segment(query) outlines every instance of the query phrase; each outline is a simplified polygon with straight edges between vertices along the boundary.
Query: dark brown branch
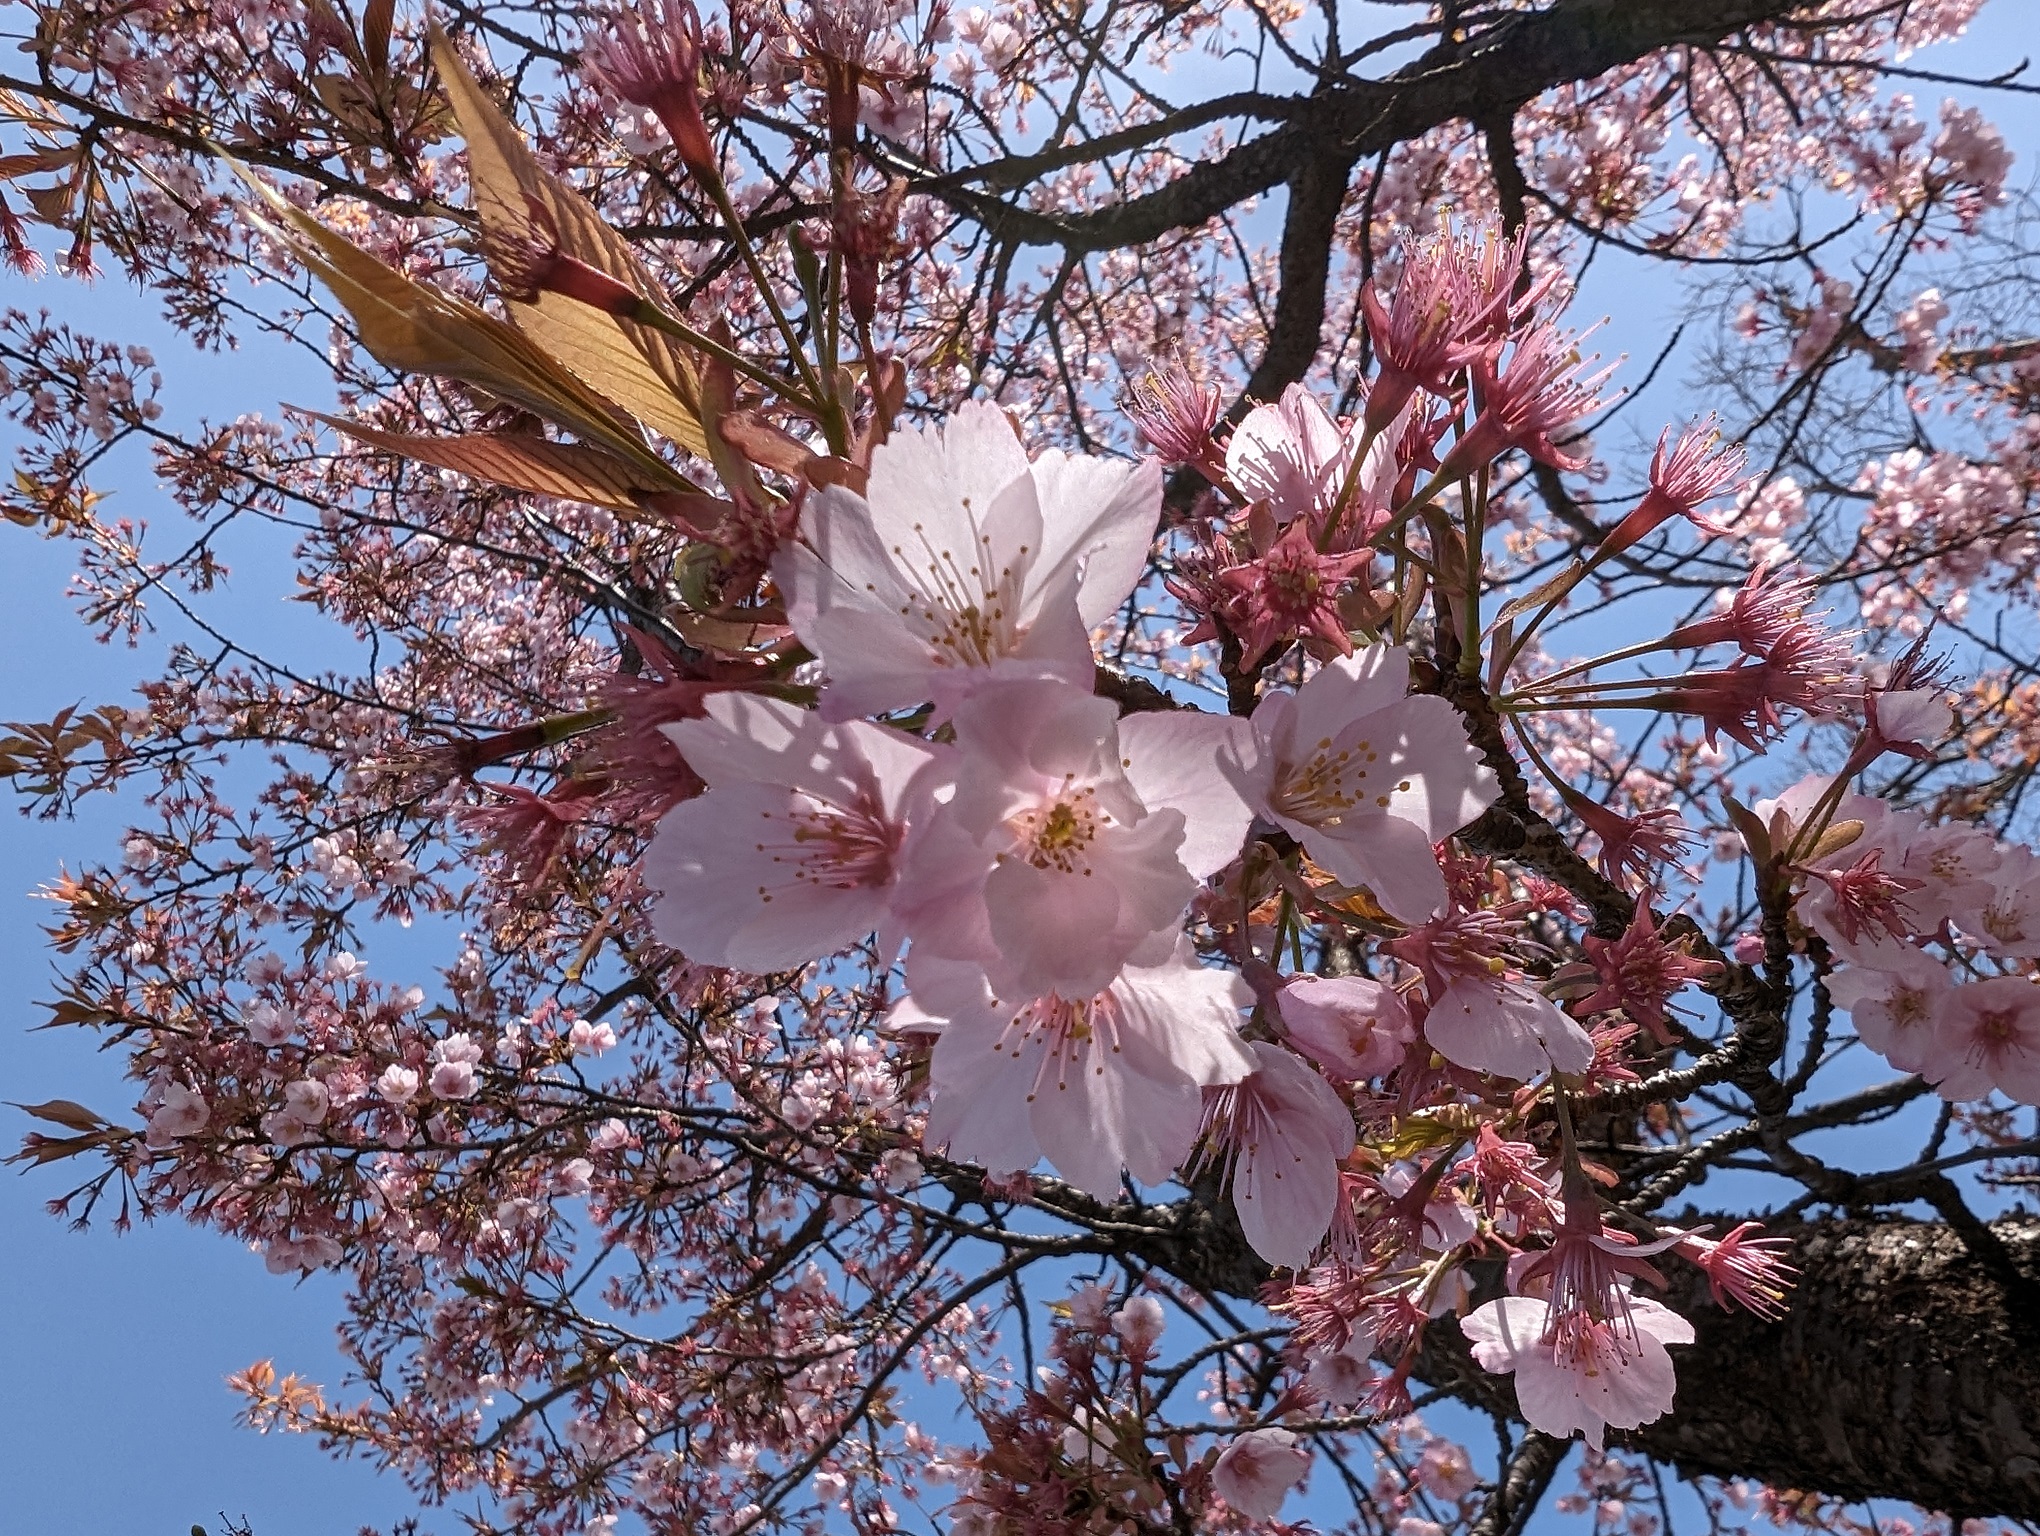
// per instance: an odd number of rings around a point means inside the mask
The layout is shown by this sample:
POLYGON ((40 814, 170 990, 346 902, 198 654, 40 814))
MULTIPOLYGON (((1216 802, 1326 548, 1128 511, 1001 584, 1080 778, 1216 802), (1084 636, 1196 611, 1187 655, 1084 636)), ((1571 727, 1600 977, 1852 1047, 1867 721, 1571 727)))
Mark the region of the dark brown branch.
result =
POLYGON ((1270 400, 1306 374, 1322 347, 1325 306, 1333 237, 1356 159, 1329 152, 1304 159, 1289 180, 1289 199, 1279 256, 1280 284, 1275 311, 1261 360, 1245 385, 1245 400, 1270 400))
POLYGON ((1672 45, 1717 43, 1750 26, 1818 9, 1810 0, 1559 0, 1544 10, 1508 19, 1461 42, 1443 46, 1380 81, 1348 77, 1299 100, 1286 125, 1192 168, 1154 192, 1084 214, 1049 214, 921 175, 895 158, 894 167, 928 191, 978 219, 996 238, 1022 244, 1056 245, 1076 254, 1143 244, 1176 229, 1195 228, 1240 202, 1290 181, 1304 163, 1322 157, 1348 165, 1453 121, 1473 121, 1515 108, 1556 86, 1588 79, 1672 45))
POLYGON ((1513 1453, 1499 1485, 1492 1491, 1481 1513, 1471 1528, 1472 1536, 1515 1536, 1524 1529, 1570 1449, 1570 1442, 1532 1430, 1513 1453))
MULTIPOLYGON (((1776 1322, 1716 1307, 1698 1270, 1667 1265, 1675 1290, 1666 1300, 1696 1325, 1696 1343, 1676 1350, 1679 1387, 1674 1413, 1634 1434, 1612 1437, 1695 1475, 1751 1478, 1848 1499, 1889 1498, 1963 1515, 2040 1519, 2040 1360, 2032 1318, 1956 1232, 1936 1222, 1837 1218, 1785 1229, 1801 1277, 1786 1318, 1776 1322)), ((1197 1290, 1252 1299, 1269 1274, 1240 1238, 1229 1204, 1201 1196, 1166 1206, 1109 1205, 1049 1184, 1038 1203, 1056 1214, 1116 1231, 1131 1253, 1197 1290)), ((1418 1373, 1423 1380, 1474 1406, 1519 1420, 1512 1381, 1479 1370, 1450 1318, 1431 1324, 1418 1373)), ((2040 1219, 2021 1217, 1990 1224, 1989 1235, 2027 1288, 2040 1279, 2040 1219)), ((1531 1457, 1504 1480, 1527 1497, 1539 1457, 1531 1457)))

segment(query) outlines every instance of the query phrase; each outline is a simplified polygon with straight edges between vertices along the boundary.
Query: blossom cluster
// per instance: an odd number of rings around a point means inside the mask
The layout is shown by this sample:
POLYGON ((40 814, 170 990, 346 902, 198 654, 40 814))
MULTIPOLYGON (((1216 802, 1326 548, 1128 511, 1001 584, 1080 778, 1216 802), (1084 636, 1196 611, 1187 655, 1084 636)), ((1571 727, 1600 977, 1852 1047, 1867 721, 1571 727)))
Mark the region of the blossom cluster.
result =
POLYGON ((1997 1091, 2016 1103, 2040 1104, 2040 991, 2030 979, 2029 962, 2040 958, 2040 855, 1963 822, 1933 824, 1920 813, 1849 791, 1829 775, 1807 779, 1757 808, 1801 854, 1797 862, 1804 890, 1794 910, 1823 946, 1835 967, 1823 982, 1830 997, 1851 1015, 1859 1039, 1903 1072, 1919 1073, 1950 1101, 1976 1100, 1997 1091))
MULTIPOLYGON (((1238 972, 1202 965, 1183 930, 1201 886, 1237 860, 1256 819, 1292 838, 1319 867, 1412 924, 1442 915, 1447 892, 1434 847, 1493 801, 1494 784, 1447 701, 1409 695, 1408 653, 1385 643, 1325 665, 1296 691, 1271 691, 1248 720, 1171 708, 1126 716, 1093 691, 1089 629, 1127 599, 1160 517, 1157 469, 1027 453, 997 407, 965 406, 938 428, 906 431, 875 451, 865 492, 823 490, 775 567, 794 627, 826 672, 815 709, 755 693, 725 692, 666 733, 709 787, 662 820, 644 864, 659 935, 694 962, 765 973, 799 966, 874 936, 888 959, 904 945, 907 991, 890 1014, 895 1032, 934 1039, 928 1141, 999 1175, 1029 1169, 1044 1155, 1077 1187, 1110 1198, 1126 1172, 1151 1185, 1168 1179, 1208 1126, 1226 1150, 1246 1231, 1271 1261, 1300 1262, 1331 1224, 1337 1162, 1354 1144, 1349 1110, 1292 1051, 1239 1033, 1250 990, 1238 972), (908 711, 923 733, 860 715, 908 711)), ((1468 978, 1437 1018, 1433 1043, 1470 1068, 1527 1060, 1510 1031, 1566 1028, 1550 1003, 1468 978)), ((1394 993, 1325 983, 1325 995, 1291 1005, 1334 1064, 1351 1062, 1351 1027, 1405 1044, 1413 1037, 1394 993)), ((1569 1065, 1585 1066, 1584 1034, 1572 1028, 1569 1065)))
MULTIPOLYGON (((292 284, 330 248, 285 213, 244 235, 194 127, 257 120, 278 199, 488 335, 615 398, 539 435, 503 378, 391 381, 421 354, 297 304, 269 322, 327 349, 353 448, 261 421, 167 427, 152 358, 14 316, 0 330, 0 390, 31 439, 5 513, 77 537, 88 618, 128 637, 219 578, 209 534, 167 562, 92 506, 101 452, 147 442, 167 488, 204 528, 242 512, 302 529, 303 595, 369 649, 359 679, 199 646, 142 698, 0 744, 17 783, 155 783, 120 865, 63 881, 64 1017, 134 1038, 140 1131, 85 1118, 34 1157, 107 1147, 115 1186, 249 1242, 278 1273, 347 1266, 358 1408, 245 1373, 252 1419, 318 1429, 409 1471, 432 1496, 486 1488, 514 1529, 606 1532, 630 1509, 657 1530, 899 1529, 930 1490, 966 1536, 1156 1523, 1231 1533, 1277 1519, 1321 1448, 1372 1437, 1376 1528, 1430 1536, 1476 1512, 1473 1460, 1409 1413, 1421 1342, 1450 1318, 1535 1427, 1600 1442, 1665 1412, 1694 1325, 1661 1300, 1662 1265, 1696 1265, 1719 1303, 1777 1316, 1791 1278, 1780 1239, 1666 1226, 1650 1212, 1747 1145, 1707 1131, 1690 1083, 1779 1065, 1744 1009, 1799 951, 1865 1042, 1957 1099, 2031 1096, 2025 849, 1848 793, 1886 753, 1930 761, 1952 723, 1940 690, 1877 677, 1815 599, 1858 574, 1870 634, 2028 599, 2032 358, 1973 347, 1974 280, 1848 281, 1847 230, 1756 292, 1724 364, 1813 401, 1862 364, 1919 407, 1976 408, 1976 438, 1797 427, 1757 482, 1713 422, 1667 433, 1626 482, 1600 370, 1559 321, 1579 232, 1733 271, 1775 186, 1840 192, 1910 261, 1969 237, 2004 198, 2010 156, 1978 112, 1878 95, 1873 59, 1959 31, 1979 0, 1754 27, 1747 51, 1662 50, 1513 107, 1524 232, 1475 232, 1510 144, 1451 121, 1353 169, 1330 241, 1322 349, 1306 380, 1226 410, 1225 359, 1273 355, 1261 257, 1211 213, 1120 250, 1111 229, 1233 130, 1154 106, 1093 140, 1090 47, 1153 87, 1191 46, 1289 45, 1290 15, 1190 4, 1166 15, 864 3, 560 13, 486 45, 255 0, 172 10, 60 0, 32 49, 50 91, 8 176, 89 271, 95 243, 161 287, 184 330, 215 342, 240 321, 239 269, 292 284), (1166 1368, 1164 1319, 1206 1300, 1155 1271, 1077 1293, 1032 1374, 1020 1261, 1111 1247, 1157 1214, 1129 1185, 1178 1184, 1242 1299, 1271 1267, 1275 1320, 1166 1368), (1798 721, 1867 749, 1714 840, 1758 865, 1756 910, 1704 932, 1670 891, 1703 821, 1798 721), (1558 653, 1557 621, 1639 589, 1656 611, 1701 571, 1697 612, 1583 662, 1558 653), (356 926, 421 918, 461 934, 432 991, 368 982, 356 926), (970 199, 1007 197, 1024 226, 1106 243, 1061 269, 985 259, 970 199), (978 1453, 901 1417, 900 1371, 962 1394, 991 1443, 978 1453), (244 808, 216 756, 273 751, 275 780, 244 808), (506 171, 520 128, 477 134, 476 102, 508 95, 535 155, 506 171), (1025 444, 1127 442, 1135 431, 1164 467, 1025 444), (449 240, 435 216, 467 195, 483 238, 449 240), (1044 121, 1079 129, 1047 156, 1014 147, 1044 121), (445 88, 471 152, 443 154, 445 88), (1854 483, 1862 536, 1832 520, 1854 483)), ((2034 706, 2018 678, 1969 740, 2012 780, 2033 738, 1980 733, 2034 706)), ((5 259, 33 267, 31 233, 0 200, 5 259)))
MULTIPOLYGON (((1004 411, 981 403, 885 438, 852 482, 818 487, 770 567, 790 627, 814 662, 799 678, 715 692, 662 732, 706 789, 666 812, 642 862, 658 936, 694 964, 775 975, 860 947, 904 979, 887 1032, 926 1059, 925 1146, 1006 1185, 1046 1159, 1071 1187, 1097 1199, 1213 1169, 1254 1252, 1296 1276, 1281 1306, 1298 1317, 1303 1369, 1321 1400, 1397 1412, 1425 1317, 1471 1302, 1465 1260, 1497 1246, 1519 1255, 1509 1296, 1471 1311, 1464 1324, 1485 1367, 1516 1372, 1525 1416, 1556 1434, 1636 1426, 1671 1404, 1670 1344, 1691 1340, 1690 1324, 1629 1290, 1649 1254, 1675 1248, 1760 1311, 1775 1306, 1784 1274, 1766 1240, 1671 1231, 1648 1242, 1604 1224, 1567 1132, 1555 1154, 1508 1138, 1515 1083, 1585 1094, 1635 1078, 1623 1057, 1639 1026, 1668 1041, 1668 998, 1718 970, 1657 931, 1647 904, 1621 940, 1588 939, 1588 985, 1551 985, 1525 926, 1538 914, 1571 915, 1565 891, 1517 881, 1452 842, 1500 797, 1500 781, 1434 672, 1418 672, 1393 600, 1374 596, 1377 559, 1399 549, 1442 571, 1453 530, 1435 509, 1412 544, 1410 519, 1509 451, 1572 466, 1566 439, 1602 382, 1547 315, 1552 276, 1521 281, 1523 246, 1475 231, 1410 250, 1393 296, 1367 300, 1381 370, 1351 421, 1295 387, 1221 437, 1214 398, 1180 370, 1152 375, 1134 405, 1145 439, 1204 476, 1239 508, 1167 579, 1212 636, 1234 638, 1247 676, 1295 649, 1311 663, 1238 714, 1213 715, 1162 695, 1127 713, 1104 691, 1090 637, 1142 582, 1161 513, 1160 466, 1028 452, 1004 411), (1374 974, 1283 972, 1298 922, 1353 920, 1374 939, 1374 974), (1385 1157, 1358 1134, 1362 1120, 1455 1108, 1460 1129, 1415 1156, 1385 1157)), ((1805 615, 1807 588, 1759 570, 1724 614, 1668 635, 1665 649, 1739 646, 1733 666, 1648 686, 1662 706, 1759 747, 1790 707, 1817 709, 1839 643, 1805 615)), ((1680 519, 1715 534, 1699 506, 1734 478, 1738 462, 1699 428, 1660 444, 1649 493, 1603 545, 1613 555, 1680 519)), ((1213 1474, 1242 1511, 1271 1514, 1303 1462, 1284 1430, 1268 1425, 1238 1439, 1213 1474)), ((1677 833, 1583 801, 1610 870, 1648 874, 1677 833)), ((1469 647, 1471 613, 1445 609, 1469 647)))

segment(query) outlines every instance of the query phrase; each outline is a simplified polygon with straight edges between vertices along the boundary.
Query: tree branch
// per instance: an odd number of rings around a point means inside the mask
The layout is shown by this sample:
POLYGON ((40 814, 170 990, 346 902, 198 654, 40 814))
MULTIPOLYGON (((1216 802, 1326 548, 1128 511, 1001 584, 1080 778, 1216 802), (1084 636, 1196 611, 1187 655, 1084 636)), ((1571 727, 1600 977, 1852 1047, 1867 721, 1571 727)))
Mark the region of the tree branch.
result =
POLYGON ((1716 43, 1748 27, 1816 11, 1814 0, 1559 0, 1542 11, 1511 17, 1460 42, 1444 44, 1382 80, 1346 77, 1297 100, 1285 125, 1193 167, 1153 192, 1086 213, 1053 214, 992 197, 891 158, 914 185, 978 219, 996 239, 1018 244, 1058 245, 1074 255, 1147 243, 1173 230, 1195 228, 1237 203, 1290 181, 1300 166, 1321 157, 1346 166, 1453 121, 1482 119, 1515 108, 1556 86, 1588 79, 1677 43, 1716 43))

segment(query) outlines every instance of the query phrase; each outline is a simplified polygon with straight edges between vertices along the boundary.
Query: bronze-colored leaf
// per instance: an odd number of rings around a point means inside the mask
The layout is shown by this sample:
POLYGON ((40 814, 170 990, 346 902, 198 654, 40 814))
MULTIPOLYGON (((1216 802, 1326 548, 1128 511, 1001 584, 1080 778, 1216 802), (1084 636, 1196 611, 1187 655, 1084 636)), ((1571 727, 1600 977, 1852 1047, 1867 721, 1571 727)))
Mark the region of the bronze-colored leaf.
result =
POLYGON ((79 153, 74 147, 0 156, 0 180, 13 180, 23 176, 58 169, 73 162, 79 153))
POLYGON ((42 222, 53 225, 63 225, 70 217, 79 189, 77 180, 73 179, 48 187, 22 189, 23 195, 35 210, 42 222))
POLYGON ((306 415, 368 445, 399 456, 523 492, 585 502, 624 512, 640 513, 643 497, 682 490, 686 482, 671 472, 656 480, 603 451, 575 444, 561 444, 523 433, 486 433, 438 436, 402 434, 307 410, 306 415))
MULTIPOLYGON (((481 87, 442 32, 431 31, 432 53, 465 140, 476 211, 491 239, 515 239, 531 226, 528 198, 536 200, 552 218, 561 250, 656 301, 657 289, 628 243, 579 195, 536 161, 520 134, 481 87)), ((563 295, 541 292, 534 302, 512 305, 514 322, 567 367, 628 409, 644 423, 694 453, 706 453, 695 364, 675 339, 563 295)))
POLYGON ((387 73, 395 0, 368 0, 363 13, 362 36, 364 57, 371 77, 379 80, 387 73))
POLYGON ((388 368, 455 378, 564 427, 586 443, 606 449, 645 475, 671 474, 670 468, 646 445, 635 421, 514 327, 465 300, 409 278, 354 245, 289 203, 230 158, 228 162, 266 203, 267 213, 245 212, 251 222, 287 247, 332 291, 355 322, 364 346, 388 368))
POLYGON ((8 1101, 10 1105, 38 1119, 58 1124, 79 1132, 90 1132, 106 1127, 109 1122, 75 1101, 54 1099, 36 1104, 24 1104, 8 1101))

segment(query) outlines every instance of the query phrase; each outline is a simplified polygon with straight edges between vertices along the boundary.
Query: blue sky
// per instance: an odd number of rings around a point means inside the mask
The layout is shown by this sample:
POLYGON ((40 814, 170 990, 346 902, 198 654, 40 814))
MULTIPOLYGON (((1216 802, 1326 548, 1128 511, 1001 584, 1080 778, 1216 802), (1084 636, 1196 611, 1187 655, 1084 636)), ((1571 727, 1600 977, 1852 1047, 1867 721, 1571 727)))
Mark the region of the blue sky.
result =
MULTIPOLYGON (((217 1531, 219 1513, 250 1519, 258 1536, 349 1536, 364 1523, 385 1525, 416 1507, 406 1489, 359 1462, 336 1462, 299 1437, 260 1437, 236 1427, 224 1377, 260 1358, 332 1383, 341 1371, 332 1342, 340 1286, 326 1276, 295 1285, 268 1274, 257 1254, 176 1221, 140 1228, 123 1239, 103 1228, 77 1235, 42 1213, 43 1202, 64 1188, 59 1169, 0 1178, 0 1490, 0 1526, 10 1531, 182 1536, 195 1522, 217 1531)), ((0 854, 0 1099, 29 1102, 59 1096, 79 1099, 114 1117, 127 1116, 135 1094, 115 1060, 78 1032, 31 1031, 53 976, 38 928, 46 910, 27 896, 64 863, 109 856, 126 821, 118 802, 98 800, 70 823, 7 819, 0 854)), ((0 684, 0 719, 43 719, 65 704, 121 699, 161 654, 160 640, 133 651, 94 644, 61 595, 74 565, 69 547, 11 527, 0 529, 0 652, 12 660, 0 684)), ((10 275, 0 281, 0 306, 46 307, 101 334, 151 343, 166 374, 172 421, 273 411, 280 398, 313 403, 325 393, 297 362, 262 352, 204 358, 168 337, 144 300, 111 278, 90 289, 54 277, 32 285, 10 275)), ((290 594, 282 547, 248 546, 219 600, 226 617, 312 651, 342 643, 290 594)), ((1680 310, 1677 280, 1654 269, 1649 280, 1611 272, 1591 288, 1582 305, 1614 310, 1605 348, 1629 352, 1637 375, 1680 310)), ((1913 61, 1934 69, 1995 71, 2040 47, 2040 18, 2029 0, 1995 0, 1972 39, 1913 61)), ((176 515, 138 461, 112 476, 116 512, 168 523, 176 515)), ((2022 159, 2014 181, 2027 185, 2040 144, 2040 118, 2029 101, 1996 97, 1991 107, 2022 159)), ((27 1122, 0 1110, 0 1140, 11 1146, 27 1122)), ((447 1514, 427 1518, 426 1528, 450 1533, 458 1523, 447 1514)), ((1928 116, 1942 87, 1916 87, 1928 116)), ((1664 398, 1648 411, 1655 421, 1676 402, 1664 398)))

